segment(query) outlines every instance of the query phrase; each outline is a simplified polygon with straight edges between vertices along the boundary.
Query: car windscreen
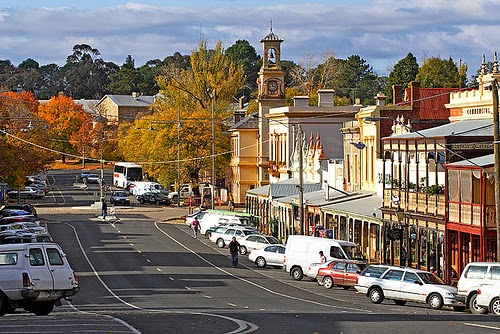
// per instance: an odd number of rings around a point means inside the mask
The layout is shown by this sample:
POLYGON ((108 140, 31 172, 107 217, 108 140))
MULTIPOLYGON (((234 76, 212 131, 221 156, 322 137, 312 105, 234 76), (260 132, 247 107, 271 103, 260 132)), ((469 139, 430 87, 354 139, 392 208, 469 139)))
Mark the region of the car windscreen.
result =
POLYGON ((422 272, 424 273, 417 273, 418 276, 422 279, 425 284, 445 284, 440 278, 436 276, 431 273, 427 272, 422 272))
POLYGON ((352 246, 342 245, 342 248, 347 255, 349 259, 358 260, 365 260, 365 258, 363 255, 356 246, 352 246))
POLYGON ((113 193, 113 196, 116 197, 128 197, 126 193, 123 191, 117 191, 113 193))
POLYGON ((268 236, 270 237, 266 237, 266 241, 267 240, 269 244, 280 244, 280 241, 274 237, 268 236))

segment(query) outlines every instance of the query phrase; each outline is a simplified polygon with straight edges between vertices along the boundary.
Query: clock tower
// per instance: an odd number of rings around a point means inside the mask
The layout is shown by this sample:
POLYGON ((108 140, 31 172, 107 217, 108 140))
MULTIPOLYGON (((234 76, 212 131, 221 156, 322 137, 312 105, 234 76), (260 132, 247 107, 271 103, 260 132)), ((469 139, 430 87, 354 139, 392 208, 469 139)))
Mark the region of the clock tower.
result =
POLYGON ((281 44, 284 40, 280 39, 273 31, 271 26, 269 34, 259 41, 263 46, 262 61, 262 66, 259 72, 259 76, 257 80, 258 86, 259 116, 259 143, 258 162, 259 166, 258 182, 258 186, 269 185, 269 176, 268 172, 269 164, 269 125, 265 115, 269 113, 269 109, 287 105, 284 90, 284 73, 281 66, 281 44))

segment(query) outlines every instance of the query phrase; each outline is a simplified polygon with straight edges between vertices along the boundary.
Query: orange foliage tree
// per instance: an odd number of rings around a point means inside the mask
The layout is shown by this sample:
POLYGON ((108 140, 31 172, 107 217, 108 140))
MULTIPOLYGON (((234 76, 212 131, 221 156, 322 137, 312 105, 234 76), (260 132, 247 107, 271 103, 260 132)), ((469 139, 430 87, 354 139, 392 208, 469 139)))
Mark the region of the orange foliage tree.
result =
POLYGON ((73 133, 78 132, 82 127, 86 128, 91 121, 90 115, 86 113, 81 105, 74 102, 72 98, 62 95, 51 98, 49 102, 38 107, 38 116, 47 122, 48 128, 48 133, 51 139, 51 148, 61 153, 64 163, 66 155, 72 155, 78 152, 78 148, 86 143, 77 143, 71 144, 70 139, 73 133))

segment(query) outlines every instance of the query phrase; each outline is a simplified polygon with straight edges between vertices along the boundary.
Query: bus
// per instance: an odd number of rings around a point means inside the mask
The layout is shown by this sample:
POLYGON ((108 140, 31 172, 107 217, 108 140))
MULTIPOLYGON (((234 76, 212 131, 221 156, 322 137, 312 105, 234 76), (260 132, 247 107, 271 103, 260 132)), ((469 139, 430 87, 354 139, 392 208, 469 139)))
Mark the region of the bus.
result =
POLYGON ((114 186, 122 188, 127 188, 131 184, 138 181, 142 181, 143 177, 143 171, 141 166, 134 163, 124 162, 117 162, 114 167, 113 176, 113 182, 114 186))

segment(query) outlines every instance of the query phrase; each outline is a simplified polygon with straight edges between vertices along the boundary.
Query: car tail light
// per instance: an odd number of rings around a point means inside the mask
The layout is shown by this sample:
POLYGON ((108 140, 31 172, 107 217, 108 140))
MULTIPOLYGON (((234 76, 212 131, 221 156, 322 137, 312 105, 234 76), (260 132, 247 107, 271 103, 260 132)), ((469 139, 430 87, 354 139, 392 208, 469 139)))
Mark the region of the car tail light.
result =
POLYGON ((74 280, 76 284, 79 284, 79 280, 77 275, 76 272, 73 272, 73 274, 74 280))
POLYGON ((31 283, 28 273, 22 273, 23 285, 23 287, 28 287, 32 284, 31 283))
POLYGON ((285 254, 283 261, 284 264, 286 264, 286 256, 285 254))
POLYGON ((481 290, 479 288, 477 291, 478 296, 479 295, 481 294, 481 290))

